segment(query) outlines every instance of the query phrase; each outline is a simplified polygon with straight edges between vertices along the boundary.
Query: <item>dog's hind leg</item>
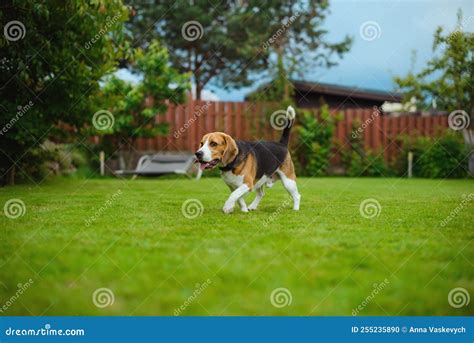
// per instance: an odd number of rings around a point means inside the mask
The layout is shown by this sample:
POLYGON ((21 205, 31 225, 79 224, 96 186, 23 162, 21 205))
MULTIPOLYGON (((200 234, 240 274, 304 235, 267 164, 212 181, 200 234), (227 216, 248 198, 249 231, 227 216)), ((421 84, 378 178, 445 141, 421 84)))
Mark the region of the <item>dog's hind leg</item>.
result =
POLYGON ((256 189, 256 196, 252 203, 249 205, 248 210, 253 211, 251 210, 256 210, 259 204, 265 193, 264 192, 264 188, 262 185, 261 187, 256 189))
POLYGON ((287 157, 279 169, 276 171, 283 183, 284 187, 293 199, 293 210, 299 210, 301 196, 298 191, 296 181, 296 176, 294 171, 294 167, 289 152, 287 157))

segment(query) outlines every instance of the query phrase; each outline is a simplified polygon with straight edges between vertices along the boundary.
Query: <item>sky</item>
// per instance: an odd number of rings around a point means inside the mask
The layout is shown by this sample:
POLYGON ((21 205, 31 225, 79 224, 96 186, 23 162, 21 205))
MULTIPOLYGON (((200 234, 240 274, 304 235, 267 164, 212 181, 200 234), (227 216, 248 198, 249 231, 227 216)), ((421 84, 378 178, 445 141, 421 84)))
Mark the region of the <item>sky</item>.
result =
MULTIPOLYGON (((412 51, 417 50, 415 71, 420 70, 431 57, 434 32, 439 25, 451 30, 456 28, 458 8, 462 9, 465 22, 464 29, 468 31, 474 31, 474 0, 410 1, 406 0, 392 1, 357 1, 340 0, 330 2, 330 13, 325 20, 325 27, 328 31, 329 40, 339 41, 346 35, 352 36, 354 40, 351 50, 347 53, 337 66, 330 69, 310 71, 306 77, 306 81, 315 81, 380 90, 394 90, 393 76, 406 76, 412 65, 412 51)), ((222 100, 231 101, 238 101, 243 100, 244 96, 259 85, 237 90, 227 91, 213 87, 207 87, 222 100)))
MULTIPOLYGON (((415 72, 421 70, 432 56, 433 35, 437 27, 442 26, 451 33, 457 26, 457 13, 460 8, 463 12, 464 21, 463 30, 474 32, 474 0, 381 0, 377 1, 334 0, 330 2, 330 12, 326 19, 324 27, 328 32, 328 41, 340 42, 347 34, 354 38, 352 48, 334 68, 308 71, 305 77, 305 81, 325 82, 343 86, 355 86, 368 89, 394 91, 393 77, 406 75, 412 67, 413 50, 416 50, 415 72)), ((228 91, 207 85, 203 93, 203 99, 208 100, 240 101, 244 99, 245 95, 258 87, 263 81, 249 87, 228 91)), ((119 74, 126 79, 130 79, 130 75, 122 70, 119 74)))

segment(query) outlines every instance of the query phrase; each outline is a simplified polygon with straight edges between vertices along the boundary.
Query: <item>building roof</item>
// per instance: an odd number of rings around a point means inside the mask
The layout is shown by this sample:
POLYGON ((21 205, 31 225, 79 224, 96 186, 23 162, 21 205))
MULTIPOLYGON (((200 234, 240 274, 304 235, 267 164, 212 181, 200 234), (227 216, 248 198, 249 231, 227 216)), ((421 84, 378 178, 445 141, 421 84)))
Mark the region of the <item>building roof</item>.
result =
POLYGON ((369 89, 360 88, 356 86, 350 87, 318 82, 312 82, 296 80, 291 80, 292 83, 297 91, 308 92, 312 92, 340 96, 357 98, 380 101, 398 102, 402 102, 402 95, 396 92, 392 92, 369 89))
MULTIPOLYGON (((343 86, 319 82, 314 82, 298 80, 290 80, 296 91, 302 93, 301 95, 304 95, 308 93, 317 93, 336 96, 364 99, 376 101, 401 102, 402 100, 402 95, 398 93, 385 91, 361 88, 356 86, 343 86)), ((270 85, 270 83, 266 83, 261 86, 255 91, 247 94, 246 99, 254 92, 264 89, 270 85)))

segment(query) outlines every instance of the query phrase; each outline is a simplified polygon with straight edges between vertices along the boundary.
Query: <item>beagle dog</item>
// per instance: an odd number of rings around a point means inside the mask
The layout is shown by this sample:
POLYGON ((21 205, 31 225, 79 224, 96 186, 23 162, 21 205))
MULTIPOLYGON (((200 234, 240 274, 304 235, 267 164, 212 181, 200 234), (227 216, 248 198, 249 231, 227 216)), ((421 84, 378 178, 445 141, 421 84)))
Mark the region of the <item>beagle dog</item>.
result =
POLYGON ((203 136, 200 143, 200 148, 194 153, 201 170, 212 169, 219 165, 223 179, 230 189, 231 193, 223 208, 223 213, 231 213, 237 201, 242 211, 247 212, 256 209, 264 195, 264 186, 272 187, 274 180, 281 179, 285 188, 293 199, 293 210, 299 210, 301 197, 297 188, 294 167, 288 148, 289 136, 295 117, 295 110, 289 105, 286 114, 286 124, 279 142, 267 141, 243 141, 235 140, 230 136, 221 132, 212 132, 203 136), (252 203, 247 207, 243 196, 254 190, 256 191, 256 196, 252 203))

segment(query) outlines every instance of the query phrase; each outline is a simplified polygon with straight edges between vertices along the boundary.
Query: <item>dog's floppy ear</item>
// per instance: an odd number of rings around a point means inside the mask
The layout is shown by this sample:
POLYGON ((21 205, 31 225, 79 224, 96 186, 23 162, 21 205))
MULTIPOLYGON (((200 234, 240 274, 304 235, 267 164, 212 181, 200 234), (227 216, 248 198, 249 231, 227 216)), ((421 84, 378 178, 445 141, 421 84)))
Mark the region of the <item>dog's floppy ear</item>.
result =
POLYGON ((226 144, 226 147, 224 151, 222 159, 222 163, 223 165, 227 165, 233 161, 236 157, 238 153, 238 150, 237 145, 234 139, 230 136, 226 134, 223 134, 224 139, 226 144))

